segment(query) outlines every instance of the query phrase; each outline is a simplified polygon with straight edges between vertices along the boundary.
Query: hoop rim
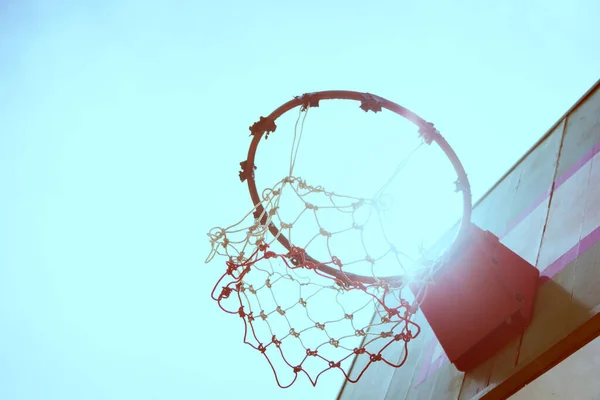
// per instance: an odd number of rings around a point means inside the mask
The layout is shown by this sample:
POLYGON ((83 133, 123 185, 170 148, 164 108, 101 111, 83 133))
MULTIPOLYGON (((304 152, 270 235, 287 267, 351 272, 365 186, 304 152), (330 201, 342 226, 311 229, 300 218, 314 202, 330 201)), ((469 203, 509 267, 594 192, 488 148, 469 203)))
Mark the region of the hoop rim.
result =
MULTIPOLYGON (((382 97, 368 93, 343 90, 331 90, 308 93, 296 97, 280 106, 266 117, 261 117, 259 121, 250 127, 253 138, 250 144, 246 161, 241 163, 242 169, 239 176, 242 181, 246 180, 251 199, 258 213, 264 211, 256 184, 255 177, 255 162, 256 152, 261 139, 266 137, 276 129, 275 121, 283 115, 297 107, 309 108, 318 106, 320 100, 351 100, 361 102, 360 108, 366 111, 378 112, 385 109, 402 117, 416 125, 419 133, 428 144, 435 142, 439 146, 449 159, 457 175, 457 191, 461 191, 463 196, 463 213, 458 230, 453 242, 435 262, 441 263, 456 252, 462 243, 462 239, 466 237, 471 227, 472 205, 472 196, 468 177, 460 160, 451 146, 433 125, 408 109, 382 97)), ((307 259, 312 260, 320 271, 349 284, 348 280, 369 284, 377 283, 374 277, 341 271, 317 261, 307 254, 307 259)), ((294 247, 283 233, 273 223, 269 223, 269 232, 289 251, 294 247)), ((404 275, 378 277, 377 281, 386 281, 391 283, 404 281, 404 275)), ((266 215, 261 222, 266 222, 266 215)))

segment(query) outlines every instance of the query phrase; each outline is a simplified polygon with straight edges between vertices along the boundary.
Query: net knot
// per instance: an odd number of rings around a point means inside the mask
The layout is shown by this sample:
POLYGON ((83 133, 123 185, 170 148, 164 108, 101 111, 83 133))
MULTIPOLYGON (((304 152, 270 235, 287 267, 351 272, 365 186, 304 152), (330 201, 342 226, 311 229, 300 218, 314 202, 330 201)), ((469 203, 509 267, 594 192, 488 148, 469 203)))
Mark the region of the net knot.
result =
POLYGON ((332 368, 340 368, 341 364, 340 362, 336 362, 338 363, 331 361, 329 361, 329 367, 332 368))
POLYGON ((367 350, 363 347, 359 348, 354 348, 353 352, 355 353, 353 354, 359 355, 364 354, 366 351, 367 350))
POLYGON ((260 352, 264 354, 266 352, 267 348, 261 343, 260 342, 257 348, 260 352))
POLYGON ((330 344, 336 348, 339 346, 339 340, 334 340, 336 339, 331 338, 329 342, 330 344))
POLYGON ((297 247, 292 247, 290 251, 287 256, 290 260, 291 263, 295 266, 301 266, 305 264, 305 257, 306 253, 305 253, 304 249, 297 247))
POLYGON ((266 320, 268 316, 264 313, 264 310, 261 310, 259 315, 262 320, 266 320))
POLYGON ((219 297, 219 299, 227 299, 230 295, 233 290, 229 287, 222 287, 222 289, 221 293, 219 297))
POLYGON ((307 303, 303 298, 300 298, 299 300, 299 304, 300 304, 304 307, 306 307, 307 303))
POLYGON ((241 318, 245 318, 246 315, 243 308, 244 307, 240 307, 238 310, 238 314, 241 318))
POLYGON ((332 234, 324 229, 325 228, 321 228, 320 230, 320 234, 323 236, 328 237, 328 238, 332 236, 332 234))
POLYGON ((306 351, 306 355, 309 356, 317 356, 318 352, 317 350, 312 351, 314 350, 307 349, 306 351))
POLYGON ((272 343, 278 348, 280 347, 282 342, 277 339, 275 335, 273 335, 272 338, 272 343))
POLYGON ((341 261, 338 257, 334 256, 332 256, 332 263, 338 267, 341 268, 343 265, 341 261))
POLYGON ((316 270, 317 268, 316 264, 311 262, 305 262, 303 266, 305 268, 311 270, 316 270))
POLYGON ((269 245, 263 242, 260 242, 258 245, 259 250, 263 252, 264 252, 268 249, 269 245))
POLYGON ((387 313, 389 318, 391 318, 399 314, 399 310, 395 308, 385 307, 387 313))
POLYGON ((366 332, 362 329, 355 331, 355 335, 359 337, 363 337, 366 336, 366 332))
POLYGON ((276 310, 279 314, 283 316, 284 314, 285 316, 285 310, 282 309, 281 306, 277 306, 276 310))
POLYGON ((299 179, 298 181, 297 179, 298 188, 305 190, 308 189, 308 186, 304 180, 299 179))
POLYGON ((289 332, 291 335, 297 338, 299 338, 300 334, 299 332, 296 332, 294 328, 291 328, 289 332))
POLYGON ((233 276, 233 274, 238 268, 238 266, 234 263, 231 261, 227 261, 226 263, 227 267, 226 274, 232 276, 233 276))
POLYGON ((335 284, 339 287, 332 287, 334 288, 340 292, 342 292, 347 289, 348 289, 348 285, 340 279, 337 278, 334 280, 335 284))
POLYGON ((371 354, 370 357, 370 361, 373 362, 381 361, 382 359, 382 355, 380 354, 371 354))
POLYGON ((317 322, 315 325, 315 327, 321 330, 324 330, 325 328, 325 324, 322 324, 317 322))
POLYGON ((410 341, 410 337, 407 335, 403 333, 399 333, 394 336, 395 341, 400 341, 402 340, 407 342, 410 341))
POLYGON ((294 373, 298 373, 302 371, 303 369, 301 365, 297 365, 299 366, 295 366, 293 369, 294 373))
POLYGON ((364 205, 364 200, 359 200, 359 201, 352 203, 351 207, 352 205, 353 210, 357 210, 359 208, 364 205))

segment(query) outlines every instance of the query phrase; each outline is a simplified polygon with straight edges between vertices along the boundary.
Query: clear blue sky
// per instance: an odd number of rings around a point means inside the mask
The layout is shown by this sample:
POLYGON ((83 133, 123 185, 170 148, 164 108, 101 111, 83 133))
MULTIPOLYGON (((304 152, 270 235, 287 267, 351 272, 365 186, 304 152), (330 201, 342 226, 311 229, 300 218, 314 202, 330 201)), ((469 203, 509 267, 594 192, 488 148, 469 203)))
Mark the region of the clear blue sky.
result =
POLYGON ((303 382, 285 392, 278 390, 264 361, 239 342, 239 321, 220 313, 208 295, 221 266, 203 263, 209 248, 205 232, 247 209, 247 194, 237 180, 238 164, 245 156, 249 124, 292 96, 315 90, 348 89, 367 91, 395 100, 433 121, 453 145, 468 171, 476 198, 491 185, 600 77, 600 3, 594 0, 556 1, 335 1, 181 2, 127 0, 95 2, 38 1, 4 2, 0 6, 0 306, 0 399, 126 399, 301 398, 333 399, 341 382, 333 378, 314 389, 303 382))

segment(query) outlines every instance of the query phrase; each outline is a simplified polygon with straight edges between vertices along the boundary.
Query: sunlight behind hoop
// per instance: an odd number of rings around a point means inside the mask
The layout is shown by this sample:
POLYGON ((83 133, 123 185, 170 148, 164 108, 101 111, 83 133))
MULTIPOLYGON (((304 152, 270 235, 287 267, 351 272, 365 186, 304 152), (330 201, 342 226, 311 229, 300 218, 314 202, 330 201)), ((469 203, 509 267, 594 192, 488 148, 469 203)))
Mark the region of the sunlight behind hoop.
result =
MULTIPOLYGON (((348 196, 370 202, 371 206, 357 212, 357 218, 371 212, 367 235, 352 235, 350 231, 344 233, 344 241, 334 239, 329 243, 343 261, 345 253, 351 258, 378 259, 389 250, 391 244, 399 253, 406 271, 418 269, 425 250, 432 248, 443 233, 459 220, 462 212, 462 195, 455 192, 457 176, 446 156, 436 144, 424 144, 416 126, 403 118, 385 110, 377 114, 363 112, 352 101, 322 102, 318 108, 311 108, 306 113, 290 112, 278 120, 278 128, 263 145, 256 161, 257 169, 256 176, 257 186, 270 186, 289 170, 290 159, 296 156, 292 174, 305 180, 307 184, 317 186, 341 196, 348 196), (368 248, 359 254, 364 241, 368 248), (268 150, 269 156, 263 155, 268 150)), ((350 216, 346 213, 337 214, 323 211, 319 213, 323 223, 320 228, 314 221, 300 220, 291 232, 293 244, 301 247, 310 242, 310 254, 314 257, 326 256, 325 245, 315 244, 315 236, 321 227, 331 233, 349 228, 344 219, 350 216)), ((402 274, 395 263, 381 261, 375 270, 381 276, 402 274)), ((280 205, 281 213, 297 211, 295 200, 283 193, 280 205)), ((370 274, 369 265, 353 265, 350 269, 355 273, 370 274)), ((286 215, 286 224, 295 217, 286 215)), ((350 219, 349 226, 355 222, 350 219)))

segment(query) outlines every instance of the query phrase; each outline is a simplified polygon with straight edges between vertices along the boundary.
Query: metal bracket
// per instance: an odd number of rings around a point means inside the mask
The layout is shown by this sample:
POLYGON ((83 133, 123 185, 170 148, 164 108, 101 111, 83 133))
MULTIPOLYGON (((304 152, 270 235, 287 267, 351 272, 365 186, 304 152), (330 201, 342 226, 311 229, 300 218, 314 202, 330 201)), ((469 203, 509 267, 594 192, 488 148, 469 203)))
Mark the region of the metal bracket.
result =
POLYGON ((456 178, 458 179, 454 182, 455 184, 455 192, 465 192, 466 189, 468 189, 467 185, 464 181, 459 178, 456 178))
POLYGON ((375 113, 382 111, 382 103, 381 98, 375 95, 367 93, 362 94, 363 98, 361 102, 360 108, 366 112, 371 111, 375 113))
POLYGON ((441 136, 439 132, 435 127, 433 123, 428 123, 424 126, 420 127, 418 132, 421 138, 429 145, 435 140, 439 138, 441 136))
POLYGON ((274 120, 268 117, 263 117, 261 116, 259 120, 249 127, 252 136, 265 134, 265 139, 268 139, 268 135, 276 130, 277 127, 274 120))
POLYGON ((306 93, 300 96, 296 96, 295 99, 300 100, 302 103, 301 107, 301 111, 306 111, 308 108, 313 107, 319 107, 319 99, 316 95, 315 93, 306 93))
POLYGON ((243 182, 247 180, 248 179, 254 178, 254 171, 258 168, 254 165, 252 165, 252 168, 248 168, 249 166, 247 160, 240 162, 241 171, 239 173, 240 180, 243 182))

